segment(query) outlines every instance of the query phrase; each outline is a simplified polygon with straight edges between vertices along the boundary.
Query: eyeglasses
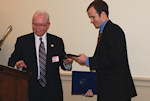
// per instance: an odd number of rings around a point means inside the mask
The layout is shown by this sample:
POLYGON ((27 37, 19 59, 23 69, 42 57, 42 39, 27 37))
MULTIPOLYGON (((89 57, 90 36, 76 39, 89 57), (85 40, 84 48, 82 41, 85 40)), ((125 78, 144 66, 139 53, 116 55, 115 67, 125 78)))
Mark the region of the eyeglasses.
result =
POLYGON ((43 28, 48 24, 40 24, 32 23, 32 25, 38 27, 36 26, 43 28))

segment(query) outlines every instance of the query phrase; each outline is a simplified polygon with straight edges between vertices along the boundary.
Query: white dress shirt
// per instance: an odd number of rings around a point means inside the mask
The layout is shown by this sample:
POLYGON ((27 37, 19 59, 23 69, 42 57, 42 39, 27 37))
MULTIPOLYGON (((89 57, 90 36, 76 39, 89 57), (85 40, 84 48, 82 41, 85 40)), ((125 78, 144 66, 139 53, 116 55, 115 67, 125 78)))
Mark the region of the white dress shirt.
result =
POLYGON ((41 44, 40 38, 42 38, 42 42, 44 43, 45 51, 47 54, 47 35, 46 34, 48 33, 46 33, 41 37, 40 37, 35 34, 34 33, 35 38, 35 42, 36 54, 37 58, 38 72, 38 78, 36 79, 40 79, 40 71, 39 58, 39 48, 40 42, 41 44))
MULTIPOLYGON (((38 72, 38 78, 36 79, 40 79, 40 72, 39 59, 39 47, 41 40, 40 42, 40 38, 42 38, 42 42, 43 41, 46 53, 47 53, 47 33, 46 33, 41 37, 40 37, 35 34, 34 33, 35 38, 35 42, 36 52, 37 58, 38 72)), ((69 65, 65 65, 63 62, 63 64, 65 68, 65 69, 70 70, 71 70, 72 66, 71 64, 69 65)))

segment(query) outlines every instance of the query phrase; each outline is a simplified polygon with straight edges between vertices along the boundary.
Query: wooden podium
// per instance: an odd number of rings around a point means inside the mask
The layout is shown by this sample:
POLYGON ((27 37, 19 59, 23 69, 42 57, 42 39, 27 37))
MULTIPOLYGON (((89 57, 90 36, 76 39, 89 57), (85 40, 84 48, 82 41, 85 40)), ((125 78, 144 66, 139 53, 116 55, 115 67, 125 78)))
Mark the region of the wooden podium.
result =
POLYGON ((9 67, 0 65, 0 101, 27 101, 28 98, 27 97, 28 81, 31 75, 31 73, 27 72, 20 71, 9 67))

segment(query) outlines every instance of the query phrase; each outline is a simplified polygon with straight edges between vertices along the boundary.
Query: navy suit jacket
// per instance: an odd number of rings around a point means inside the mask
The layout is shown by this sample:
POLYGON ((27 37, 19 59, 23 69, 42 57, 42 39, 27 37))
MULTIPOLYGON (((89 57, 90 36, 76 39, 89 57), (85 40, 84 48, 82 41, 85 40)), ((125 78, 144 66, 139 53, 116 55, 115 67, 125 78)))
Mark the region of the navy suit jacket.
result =
POLYGON ((129 68, 127 55, 126 44, 125 36, 123 31, 119 26, 115 24, 110 21, 109 20, 104 28, 100 41, 96 48, 95 52, 93 56, 89 58, 90 68, 91 70, 95 69, 96 71, 96 76, 98 88, 99 101, 127 101, 132 97, 137 96, 135 88, 130 72, 129 68))
POLYGON ((61 66, 61 68, 65 70, 64 66, 63 65, 63 58, 61 57, 59 58, 59 62, 53 63, 52 61, 52 57, 55 56, 59 56, 63 54, 65 54, 64 47, 64 45, 62 39, 58 37, 51 34, 47 34, 47 65, 46 63, 47 71, 46 70, 47 78, 47 84, 45 88, 42 88, 37 79, 38 74, 37 59, 36 55, 35 40, 34 35, 35 34, 31 33, 30 34, 22 36, 18 38, 17 37, 17 41, 15 45, 15 49, 10 58, 9 59, 8 65, 14 67, 17 61, 21 60, 25 60, 24 61, 27 66, 26 70, 25 68, 23 69, 27 71, 28 72, 32 72, 32 76, 29 81, 28 96, 29 94, 29 101, 63 101, 63 97, 62 86, 60 78, 59 70, 59 66, 61 66))

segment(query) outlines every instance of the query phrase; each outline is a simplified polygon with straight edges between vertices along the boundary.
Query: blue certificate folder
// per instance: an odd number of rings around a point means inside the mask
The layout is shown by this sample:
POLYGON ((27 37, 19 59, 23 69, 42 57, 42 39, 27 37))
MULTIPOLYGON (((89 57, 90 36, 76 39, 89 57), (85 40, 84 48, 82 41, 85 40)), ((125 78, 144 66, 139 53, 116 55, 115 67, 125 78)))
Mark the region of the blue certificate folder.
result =
POLYGON ((91 72, 77 71, 72 71, 72 94, 84 94, 89 90, 87 89, 92 89, 93 94, 97 94, 97 86, 96 81, 95 72, 91 72))

